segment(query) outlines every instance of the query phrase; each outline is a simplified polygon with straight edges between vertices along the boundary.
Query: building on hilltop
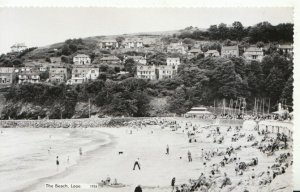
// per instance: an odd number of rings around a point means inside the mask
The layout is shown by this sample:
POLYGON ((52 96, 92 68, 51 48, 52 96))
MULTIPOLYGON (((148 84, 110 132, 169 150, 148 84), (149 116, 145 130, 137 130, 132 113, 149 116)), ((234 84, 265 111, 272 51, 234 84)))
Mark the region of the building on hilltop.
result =
POLYGON ((79 54, 74 57, 73 58, 73 63, 76 65, 89 65, 91 64, 91 60, 89 56, 84 54, 79 54))
POLYGON ((67 68, 50 68, 49 73, 49 78, 50 82, 54 82, 53 83, 55 82, 58 83, 65 82, 67 78, 67 68))
POLYGON ((123 43, 125 48, 143 48, 144 46, 143 39, 141 38, 127 38, 123 43))
POLYGON ((26 48, 27 50, 27 46, 23 43, 16 43, 9 48, 11 48, 11 52, 21 52, 25 50, 26 48))
POLYGON ((144 56, 124 56, 124 58, 123 62, 125 63, 127 59, 133 59, 136 63, 146 65, 147 63, 146 56, 142 57, 144 56))
POLYGON ((250 47, 246 49, 245 50, 243 55, 245 58, 245 59, 249 60, 253 60, 261 62, 263 58, 264 55, 263 52, 262 48, 254 47, 250 47))
POLYGON ((170 53, 176 53, 185 54, 186 52, 186 47, 181 43, 183 42, 178 42, 180 43, 170 43, 167 47, 167 52, 170 53))
POLYGON ((239 50, 238 46, 223 46, 221 50, 221 56, 227 58, 234 57, 238 57, 239 55, 239 50))
POLYGON ((166 59, 167 65, 168 66, 173 66, 174 69, 177 70, 179 65, 180 65, 180 58, 179 57, 173 58, 169 57, 166 59))
POLYGON ((136 77, 140 79, 147 79, 154 80, 158 79, 156 77, 156 69, 155 65, 137 65, 137 72, 136 77))
POLYGON ((12 67, 0 67, 0 85, 8 85, 13 83, 14 77, 14 68, 12 67))
POLYGON ((121 60, 117 57, 113 55, 114 56, 106 56, 100 59, 101 64, 102 63, 109 64, 120 64, 121 62, 121 60))
POLYGON ((119 46, 118 42, 114 39, 109 39, 105 40, 102 40, 99 45, 101 49, 117 49, 119 46))
POLYGON ((72 69, 72 76, 70 80, 68 80, 68 83, 71 84, 80 84, 86 82, 92 81, 97 79, 99 75, 99 69, 98 67, 86 66, 77 66, 72 69))
POLYGON ((216 50, 209 50, 203 54, 205 55, 203 56, 208 57, 219 57, 220 55, 220 53, 216 50))
POLYGON ((15 69, 15 71, 18 75, 17 74, 18 82, 19 84, 24 83, 39 83, 40 81, 40 74, 38 69, 27 67, 23 67, 21 68, 15 69))

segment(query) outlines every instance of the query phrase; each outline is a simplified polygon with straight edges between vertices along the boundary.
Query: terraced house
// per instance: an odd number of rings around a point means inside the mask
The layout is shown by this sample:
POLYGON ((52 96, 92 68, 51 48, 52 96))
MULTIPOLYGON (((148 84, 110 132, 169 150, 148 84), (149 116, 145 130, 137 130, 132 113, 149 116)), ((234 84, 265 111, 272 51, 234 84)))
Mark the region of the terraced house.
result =
POLYGON ((19 84, 26 83, 39 83, 40 81, 40 77, 39 70, 37 69, 26 67, 22 67, 24 68, 15 69, 15 71, 18 75, 17 74, 18 82, 19 84))
POLYGON ((155 65, 138 65, 137 67, 137 71, 136 78, 143 79, 147 79, 154 80, 158 79, 156 77, 156 69, 155 65))

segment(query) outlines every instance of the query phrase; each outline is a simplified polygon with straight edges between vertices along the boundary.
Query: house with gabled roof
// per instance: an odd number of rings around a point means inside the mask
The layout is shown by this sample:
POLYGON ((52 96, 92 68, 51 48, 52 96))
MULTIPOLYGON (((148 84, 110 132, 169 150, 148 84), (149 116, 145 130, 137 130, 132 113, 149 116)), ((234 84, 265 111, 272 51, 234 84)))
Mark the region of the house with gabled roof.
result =
POLYGON ((238 46, 223 46, 221 49, 221 56, 226 58, 233 57, 238 57, 239 55, 239 50, 238 46))
POLYGON ((79 54, 74 57, 73 58, 73 63, 76 65, 89 65, 91 64, 91 60, 89 56, 84 54, 79 54))
POLYGON ((99 45, 101 49, 114 49, 119 48, 119 46, 118 42, 114 39, 104 39, 106 40, 102 40, 99 45))
POLYGON ((209 50, 203 54, 205 55, 203 56, 208 57, 219 57, 220 55, 220 53, 216 50, 209 50))
POLYGON ((245 50, 243 55, 245 58, 245 59, 249 60, 262 61, 264 54, 262 48, 254 47, 250 47, 246 49, 245 50))

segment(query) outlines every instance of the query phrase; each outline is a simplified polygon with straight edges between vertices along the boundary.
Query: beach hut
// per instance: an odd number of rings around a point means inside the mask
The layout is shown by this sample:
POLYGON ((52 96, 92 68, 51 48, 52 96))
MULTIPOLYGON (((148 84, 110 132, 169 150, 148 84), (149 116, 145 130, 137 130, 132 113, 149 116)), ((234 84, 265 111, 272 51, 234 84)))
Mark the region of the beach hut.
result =
POLYGON ((190 111, 185 114, 185 117, 200 117, 200 116, 202 117, 208 115, 209 115, 212 113, 206 110, 208 109, 204 107, 193 107, 190 111))

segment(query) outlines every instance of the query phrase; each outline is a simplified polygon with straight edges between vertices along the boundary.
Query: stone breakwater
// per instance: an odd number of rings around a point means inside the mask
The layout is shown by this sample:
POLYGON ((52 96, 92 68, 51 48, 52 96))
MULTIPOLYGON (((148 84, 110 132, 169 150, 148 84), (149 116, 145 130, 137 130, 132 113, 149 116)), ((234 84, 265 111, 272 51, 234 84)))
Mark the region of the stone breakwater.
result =
POLYGON ((46 119, 40 120, 0 120, 0 128, 84 128, 111 127, 116 127, 124 125, 125 123, 130 121, 146 119, 147 118, 94 118, 87 119, 89 118, 85 119, 56 119, 44 120, 46 119))

